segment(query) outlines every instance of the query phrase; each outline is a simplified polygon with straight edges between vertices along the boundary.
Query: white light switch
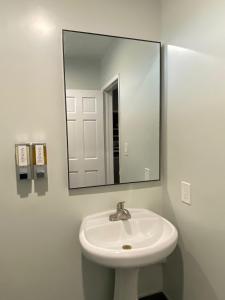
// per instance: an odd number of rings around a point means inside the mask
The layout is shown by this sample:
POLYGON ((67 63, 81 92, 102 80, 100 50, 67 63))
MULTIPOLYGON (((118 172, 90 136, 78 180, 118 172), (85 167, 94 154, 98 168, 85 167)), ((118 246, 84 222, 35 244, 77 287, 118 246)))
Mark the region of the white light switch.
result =
POLYGON ((191 205, 191 184, 187 182, 183 181, 181 181, 181 201, 189 205, 191 205))

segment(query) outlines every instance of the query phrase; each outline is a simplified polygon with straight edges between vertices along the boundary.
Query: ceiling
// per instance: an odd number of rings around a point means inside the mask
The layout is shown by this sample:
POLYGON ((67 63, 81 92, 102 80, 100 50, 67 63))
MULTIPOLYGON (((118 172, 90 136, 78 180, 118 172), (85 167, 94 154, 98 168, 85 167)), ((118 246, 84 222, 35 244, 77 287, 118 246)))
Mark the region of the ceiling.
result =
POLYGON ((66 31, 64 34, 64 51, 65 57, 81 58, 96 59, 100 59, 105 53, 111 44, 116 38, 112 37, 93 34, 66 31))

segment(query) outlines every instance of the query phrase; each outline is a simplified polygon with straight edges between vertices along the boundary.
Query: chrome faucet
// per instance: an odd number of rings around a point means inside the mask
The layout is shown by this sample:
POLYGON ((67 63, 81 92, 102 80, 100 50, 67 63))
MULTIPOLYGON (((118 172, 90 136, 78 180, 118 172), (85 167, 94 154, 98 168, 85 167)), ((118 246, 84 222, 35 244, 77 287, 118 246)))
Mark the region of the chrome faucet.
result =
POLYGON ((109 220, 112 221, 127 220, 131 218, 131 214, 130 213, 127 209, 124 208, 124 205, 125 201, 117 203, 117 209, 116 213, 112 214, 109 216, 109 220))

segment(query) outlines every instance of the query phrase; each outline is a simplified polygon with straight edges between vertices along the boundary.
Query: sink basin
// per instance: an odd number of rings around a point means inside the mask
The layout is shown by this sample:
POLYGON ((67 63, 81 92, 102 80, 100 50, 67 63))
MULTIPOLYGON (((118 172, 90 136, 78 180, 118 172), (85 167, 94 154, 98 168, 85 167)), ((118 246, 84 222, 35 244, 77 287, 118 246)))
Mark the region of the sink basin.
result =
POLYGON ((81 225, 79 237, 83 254, 91 260, 102 265, 116 269, 116 274, 114 300, 137 300, 137 295, 138 269, 142 266, 156 263, 161 261, 171 254, 176 246, 178 236, 176 228, 167 220, 153 212, 146 209, 128 209, 131 215, 131 219, 124 221, 109 221, 109 215, 116 211, 108 211, 92 215, 85 217, 81 225))
POLYGON ((80 241, 84 255, 97 263, 110 267, 138 267, 158 262, 171 254, 176 245, 178 236, 176 228, 167 220, 149 210, 143 209, 129 209, 131 215, 131 219, 124 221, 109 221, 109 215, 113 213, 113 211, 108 211, 88 216, 83 220, 80 231, 80 241))

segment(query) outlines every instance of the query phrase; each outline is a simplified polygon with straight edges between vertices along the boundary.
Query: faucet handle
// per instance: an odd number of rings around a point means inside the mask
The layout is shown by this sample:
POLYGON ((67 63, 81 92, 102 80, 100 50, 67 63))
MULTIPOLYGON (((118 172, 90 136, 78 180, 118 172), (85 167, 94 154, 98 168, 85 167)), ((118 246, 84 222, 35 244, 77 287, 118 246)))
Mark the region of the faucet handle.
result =
POLYGON ((124 205, 125 201, 120 201, 122 202, 118 202, 117 205, 117 210, 123 210, 124 209, 124 205))

